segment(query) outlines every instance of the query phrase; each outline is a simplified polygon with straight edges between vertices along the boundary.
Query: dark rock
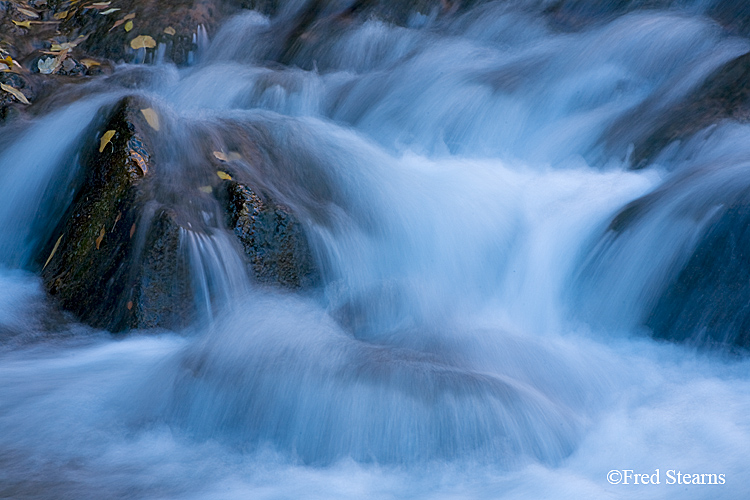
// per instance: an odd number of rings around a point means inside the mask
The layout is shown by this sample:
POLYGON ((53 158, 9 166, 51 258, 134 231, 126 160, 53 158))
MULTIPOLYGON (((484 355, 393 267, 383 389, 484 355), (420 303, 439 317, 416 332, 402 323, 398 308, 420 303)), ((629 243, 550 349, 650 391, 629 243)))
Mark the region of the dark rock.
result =
MULTIPOLYGON (((585 300, 590 303, 602 300, 601 290, 620 272, 633 275, 635 280, 648 284, 640 299, 645 305, 640 321, 656 338, 708 347, 719 347, 733 350, 750 348, 750 183, 746 175, 747 163, 728 166, 712 164, 686 172, 680 172, 658 189, 628 204, 613 219, 594 255, 587 259, 591 267, 583 273, 598 283, 585 300), (660 264, 656 267, 641 264, 654 259, 660 264)), ((599 309, 607 316, 608 308, 599 309)))
POLYGON ((155 168, 143 119, 138 111, 141 106, 131 97, 119 104, 104 128, 116 132, 100 153, 100 141, 93 145, 85 164, 84 181, 54 238, 60 238, 58 244, 48 243, 47 248, 52 255, 42 272, 45 286, 64 308, 71 311, 87 324, 116 331, 140 327, 179 327, 190 319, 189 308, 192 295, 186 266, 180 262, 178 227, 173 213, 163 209, 151 211, 145 210, 147 198, 145 187, 155 168))
MULTIPOLYGON (((60 222, 44 243, 37 262, 46 287, 64 309, 71 311, 84 323, 117 332, 135 328, 163 327, 172 329, 184 327, 194 319, 195 296, 188 250, 182 246, 187 232, 232 231, 238 239, 237 251, 248 264, 248 272, 259 282, 297 289, 315 284, 318 276, 302 226, 288 208, 276 203, 265 192, 247 187, 248 182, 218 179, 213 163, 199 164, 195 173, 176 182, 165 174, 169 169, 159 155, 169 157, 169 135, 164 126, 155 135, 140 111, 149 105, 137 98, 129 97, 122 100, 106 119, 98 122, 99 133, 94 144, 89 144, 82 160, 82 172, 78 179, 66 180, 76 192, 60 222), (106 131, 110 131, 111 140, 101 139, 106 131)), ((54 201, 44 206, 61 206, 60 200, 54 201)))
POLYGON ((750 348, 750 189, 744 195, 718 214, 687 263, 663 293, 647 318, 645 325, 651 328, 655 337, 677 341, 685 341, 702 345, 732 346, 750 348))
MULTIPOLYGON (((750 121, 750 52, 727 62, 707 78, 703 84, 682 101, 662 114, 651 133, 637 142, 631 159, 633 168, 642 168, 671 142, 683 140, 708 127, 728 119, 746 123, 750 121)), ((627 122, 637 121, 630 115, 623 122, 622 126, 627 122)), ((643 114, 645 109, 635 111, 635 117, 643 114)), ((652 105, 648 101, 644 107, 652 105)))
POLYGON ((226 224, 240 240, 245 251, 252 273, 260 283, 275 283, 294 288, 309 286, 315 283, 318 278, 307 241, 300 223, 288 208, 276 204, 267 197, 262 198, 250 188, 232 180, 226 180, 221 195, 226 213, 226 224))

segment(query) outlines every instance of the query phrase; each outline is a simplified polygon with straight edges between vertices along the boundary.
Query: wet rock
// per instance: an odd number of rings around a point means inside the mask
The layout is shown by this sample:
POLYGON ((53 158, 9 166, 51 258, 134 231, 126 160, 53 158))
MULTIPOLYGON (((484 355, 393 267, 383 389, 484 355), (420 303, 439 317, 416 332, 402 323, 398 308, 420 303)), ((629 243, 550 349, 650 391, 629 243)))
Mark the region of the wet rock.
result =
POLYGON ((133 97, 119 103, 102 131, 114 131, 110 139, 97 138, 86 158, 81 187, 55 235, 56 241, 47 244, 50 256, 43 267, 42 276, 46 287, 62 306, 90 325, 116 331, 144 327, 178 327, 189 322, 192 295, 187 267, 179 256, 179 226, 173 213, 163 208, 151 208, 148 204, 148 179, 153 176, 155 164, 151 155, 146 123, 139 113, 141 106, 133 97))
POLYGON ((226 180, 223 184, 223 190, 220 194, 226 215, 226 224, 234 233, 241 242, 252 274, 257 281, 264 283, 277 283, 283 286, 294 288, 309 286, 315 283, 318 277, 306 238, 300 223, 288 208, 276 204, 267 197, 263 198, 247 186, 231 180, 226 180))
POLYGON ((129 97, 121 101, 103 123, 94 144, 89 145, 81 162, 83 168, 78 180, 71 181, 76 193, 69 208, 39 254, 38 264, 46 288, 63 308, 70 311, 87 324, 117 332, 137 328, 159 327, 173 329, 184 327, 194 319, 195 296, 188 249, 182 245, 188 232, 212 233, 229 229, 238 239, 237 251, 248 264, 248 273, 261 283, 278 285, 294 289, 315 284, 318 276, 302 225, 289 209, 277 203, 263 191, 255 190, 235 180, 217 178, 214 164, 208 163, 192 177, 179 183, 171 182, 164 162, 166 138, 152 131, 142 110, 150 106, 139 98, 129 97), (214 179, 214 186, 203 185, 208 177, 214 179))
MULTIPOLYGON (((712 74, 694 91, 685 99, 661 115, 649 135, 637 141, 631 160, 633 168, 642 168, 661 151, 672 142, 685 139, 706 128, 727 119, 745 123, 750 122, 750 52, 727 62, 712 74)), ((643 110, 636 110, 635 115, 643 114, 643 110)), ((626 121, 632 121, 634 117, 628 117, 626 121)))
POLYGON ((180 65, 191 63, 198 47, 197 43, 202 29, 214 30, 223 19, 239 10, 243 2, 212 0, 181 0, 169 2, 161 2, 154 0, 117 0, 106 7, 120 9, 107 15, 102 15, 106 10, 85 5, 71 10, 61 24, 61 32, 70 40, 85 36, 80 48, 89 56, 127 62, 147 62, 156 58, 157 46, 134 50, 130 43, 137 37, 143 35, 151 37, 157 45, 162 43, 166 59, 180 65), (132 24, 132 29, 125 31, 129 20, 132 24))

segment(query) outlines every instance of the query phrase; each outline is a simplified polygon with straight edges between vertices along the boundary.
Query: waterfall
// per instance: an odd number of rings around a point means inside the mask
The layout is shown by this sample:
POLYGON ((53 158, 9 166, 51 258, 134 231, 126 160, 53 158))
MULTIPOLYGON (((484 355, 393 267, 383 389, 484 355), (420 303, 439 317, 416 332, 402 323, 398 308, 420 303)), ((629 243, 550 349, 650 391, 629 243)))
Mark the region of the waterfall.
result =
POLYGON ((717 104, 731 83, 742 96, 748 35, 725 17, 744 12, 737 2, 445 2, 416 7, 407 2, 291 2, 240 12, 215 31, 208 25, 196 26, 189 66, 170 64, 166 44, 89 82, 80 96, 66 86, 60 104, 0 124, 0 498, 741 498, 750 492, 745 456, 750 445, 750 385, 746 304, 750 294, 748 183, 749 133, 743 100, 710 123, 702 103, 717 104), (130 154, 136 186, 126 197, 140 212, 118 208, 87 243, 93 256, 130 249, 92 300, 115 294, 111 325, 82 315, 55 291, 66 270, 49 277, 51 258, 76 247, 67 242, 88 172, 119 139, 130 154), (689 486, 668 483, 668 474, 724 474, 726 484, 689 486), (653 474, 659 469, 660 485, 611 484, 610 470, 653 474), (117 109, 127 109, 133 136, 103 135, 117 109), (128 330, 121 316, 136 313, 148 318, 128 330), (161 317, 182 317, 185 323, 159 324, 161 317))

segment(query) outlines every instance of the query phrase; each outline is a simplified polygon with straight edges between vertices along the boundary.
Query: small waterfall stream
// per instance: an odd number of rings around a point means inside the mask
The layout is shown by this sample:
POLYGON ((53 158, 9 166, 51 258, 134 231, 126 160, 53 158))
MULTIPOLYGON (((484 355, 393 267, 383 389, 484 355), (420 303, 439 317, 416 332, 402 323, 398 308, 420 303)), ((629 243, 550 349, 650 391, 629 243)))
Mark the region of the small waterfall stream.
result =
MULTIPOLYGON (((0 498, 741 498, 750 492, 750 370, 745 354, 724 348, 740 335, 743 319, 725 319, 750 298, 750 287, 738 290, 729 274, 743 276, 748 264, 716 275, 719 304, 727 304, 724 316, 676 311, 676 289, 694 281, 682 269, 701 268, 705 255, 733 237, 739 253, 744 239, 750 125, 725 122, 665 147, 648 159, 648 168, 632 170, 638 143, 708 77, 750 49, 750 40, 729 34, 708 16, 713 2, 663 2, 663 7, 620 12, 575 30, 554 30, 536 2, 482 2, 448 19, 415 12, 403 27, 371 18, 355 22, 321 11, 304 40, 285 52, 292 21, 301 15, 303 2, 286 2, 272 18, 250 10, 229 20, 211 38, 202 26, 194 65, 179 69, 160 58, 156 64, 118 65, 113 74, 88 83, 88 96, 62 101, 45 115, 0 126, 0 498), (170 206, 179 213, 181 259, 188 265, 196 313, 185 329, 136 330, 120 337, 78 322, 45 293, 34 252, 58 238, 55 232, 79 182, 82 150, 99 141, 103 113, 128 94, 146 100, 160 117, 152 148, 161 160, 149 192, 154 206, 170 206), (313 286, 285 291, 253 278, 216 199, 216 152, 225 160, 232 177, 252 180, 297 216, 321 278, 313 286), (613 469, 661 473, 661 485, 610 485, 606 474, 613 469), (726 485, 666 485, 666 471, 725 474, 726 485), (653 340, 669 328, 684 329, 683 344, 653 340)), ((692 308, 725 311, 703 301, 705 293, 687 298, 692 308)))

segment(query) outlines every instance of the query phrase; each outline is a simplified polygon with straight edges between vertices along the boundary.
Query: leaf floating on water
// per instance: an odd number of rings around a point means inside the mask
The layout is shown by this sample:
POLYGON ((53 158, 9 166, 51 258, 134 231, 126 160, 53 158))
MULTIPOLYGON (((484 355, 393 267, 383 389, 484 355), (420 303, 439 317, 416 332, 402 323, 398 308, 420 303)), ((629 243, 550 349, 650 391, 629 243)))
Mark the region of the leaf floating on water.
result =
POLYGON ((106 233, 105 229, 103 226, 100 231, 99 237, 96 240, 96 249, 99 250, 101 242, 102 242, 106 233))
POLYGON ((126 32, 130 32, 133 28, 133 22, 134 21, 130 20, 125 23, 124 29, 126 32))
POLYGON ((23 27, 25 28, 30 29, 31 21, 19 21, 13 20, 13 22, 16 26, 23 27))
POLYGON ((213 153, 216 158, 223 162, 229 162, 238 160, 243 157, 237 152, 232 152, 226 153, 219 151, 214 151, 213 153))
POLYGON ((24 94, 16 88, 0 83, 0 89, 1 89, 11 94, 18 100, 24 104, 29 105, 30 103, 24 94))
POLYGON ((28 17, 34 18, 35 19, 39 17, 39 15, 35 12, 29 9, 24 8, 20 7, 15 8, 21 13, 28 17))
POLYGON ((147 35, 140 35, 130 41, 130 46, 135 50, 142 48, 152 48, 156 47, 156 43, 153 38, 147 35))
POLYGON ((209 185, 205 186, 203 186, 199 187, 199 190, 205 193, 211 194, 213 192, 213 188, 209 185))
POLYGON ((175 29, 172 27, 170 26, 164 29, 164 33, 170 35, 170 36, 174 36, 176 33, 175 29))
POLYGON ((50 254, 43 267, 43 271, 44 270, 52 259, 56 252, 59 246, 64 235, 64 234, 59 237, 54 246, 50 254))
POLYGON ((145 109, 141 109, 141 112, 145 118, 147 122, 154 130, 159 131, 160 127, 159 118, 155 111, 151 108, 147 108, 145 109))
POLYGON ((111 140, 114 136, 116 132, 115 130, 109 130, 105 132, 101 138, 99 152, 102 153, 107 145, 108 144, 109 144, 111 140))
POLYGON ((217 171, 217 176, 223 180, 232 180, 232 176, 227 173, 223 171, 217 171))

